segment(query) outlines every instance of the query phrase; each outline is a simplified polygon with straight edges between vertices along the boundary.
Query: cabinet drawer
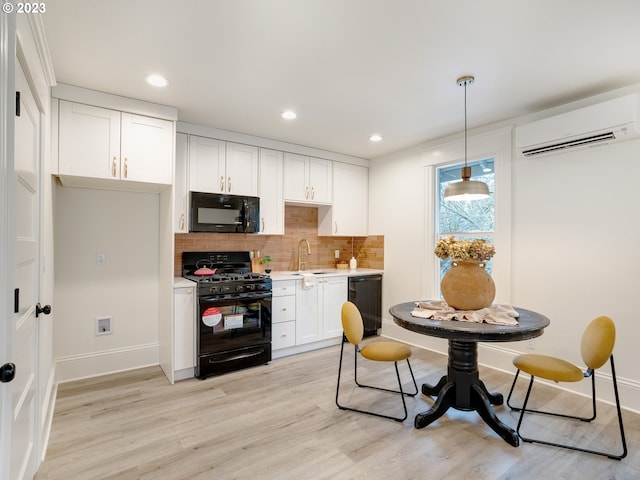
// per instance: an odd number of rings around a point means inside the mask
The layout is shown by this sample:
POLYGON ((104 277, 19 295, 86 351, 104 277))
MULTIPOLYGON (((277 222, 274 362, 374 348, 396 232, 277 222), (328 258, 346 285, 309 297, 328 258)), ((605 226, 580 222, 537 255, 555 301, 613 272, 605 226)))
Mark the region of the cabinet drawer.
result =
POLYGON ((273 297, 272 300, 272 322, 277 323, 295 320, 295 295, 287 295, 289 296, 273 297))
POLYGON ((272 349, 275 350, 288 347, 295 345, 295 321, 291 321, 287 322, 272 324, 272 349))
POLYGON ((273 282, 272 287, 272 296, 275 297, 287 295, 295 295, 296 291, 296 280, 283 280, 281 281, 277 281, 273 282))

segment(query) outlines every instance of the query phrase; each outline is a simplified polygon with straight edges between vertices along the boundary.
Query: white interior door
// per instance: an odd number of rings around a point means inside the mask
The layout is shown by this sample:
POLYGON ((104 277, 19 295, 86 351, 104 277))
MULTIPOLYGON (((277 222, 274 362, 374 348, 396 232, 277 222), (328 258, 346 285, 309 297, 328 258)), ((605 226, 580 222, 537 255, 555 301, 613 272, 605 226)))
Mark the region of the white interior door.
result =
POLYGON ((16 90, 20 92, 19 115, 15 117, 14 165, 13 185, 14 189, 14 253, 13 257, 15 300, 12 321, 12 340, 10 348, 12 360, 16 367, 14 379, 9 383, 11 416, 10 479, 32 479, 37 467, 36 451, 37 403, 36 397, 38 364, 38 323, 37 316, 40 281, 40 208, 39 187, 41 154, 40 147, 40 114, 20 64, 16 61, 16 90))

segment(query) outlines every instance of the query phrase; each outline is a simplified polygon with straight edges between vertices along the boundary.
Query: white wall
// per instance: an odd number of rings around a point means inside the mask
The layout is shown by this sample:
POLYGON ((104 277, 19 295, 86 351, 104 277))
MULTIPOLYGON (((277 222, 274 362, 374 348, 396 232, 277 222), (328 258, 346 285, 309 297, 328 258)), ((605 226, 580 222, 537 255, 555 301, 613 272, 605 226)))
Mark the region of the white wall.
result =
POLYGON ((58 381, 65 381, 144 366, 158 363, 159 268, 158 263, 159 235, 159 194, 108 191, 104 190, 64 187, 57 185, 55 191, 54 219, 55 231, 55 287, 56 327, 54 333, 54 351, 57 362, 58 381), (112 334, 96 336, 96 320, 98 316, 112 316, 112 334), (98 265, 96 259, 97 252, 106 254, 106 264, 98 265))
MULTIPOLYGON (((579 339, 586 324, 598 315, 610 315, 617 324, 617 341, 614 354, 622 401, 626 408, 640 411, 640 374, 635 367, 638 359, 636 343, 640 329, 636 307, 638 258, 635 252, 640 232, 640 216, 636 213, 638 200, 633 197, 640 174, 640 139, 540 158, 527 159, 512 152, 512 234, 511 279, 511 301, 514 305, 540 312, 551 318, 551 325, 535 342, 515 342, 507 344, 481 344, 478 361, 486 365, 512 372, 511 360, 515 354, 525 352, 548 353, 562 356, 581 365, 579 339)), ((428 147, 422 146, 391 156, 372 160, 370 166, 370 223, 372 233, 385 235, 385 269, 383 307, 383 334, 446 353, 446 340, 429 338, 401 330, 391 320, 387 310, 394 304, 422 298, 432 289, 431 274, 420 267, 425 261, 424 235, 421 223, 425 216, 423 195, 431 195, 431 186, 424 182, 424 166, 419 154, 428 147)), ((609 369, 607 365, 600 376, 602 398, 611 401, 609 369)), ((498 251, 493 262, 502 260, 498 251)), ((577 391, 584 392, 583 385, 577 391)))

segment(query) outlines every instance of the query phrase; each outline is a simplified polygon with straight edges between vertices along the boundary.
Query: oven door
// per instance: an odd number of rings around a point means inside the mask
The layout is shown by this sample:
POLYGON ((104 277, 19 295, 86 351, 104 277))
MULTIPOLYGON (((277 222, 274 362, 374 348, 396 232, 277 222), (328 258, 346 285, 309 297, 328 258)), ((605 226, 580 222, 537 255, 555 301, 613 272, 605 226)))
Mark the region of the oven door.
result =
POLYGON ((197 376, 204 377, 269 362, 271 358, 271 293, 250 298, 224 299, 215 299, 207 296, 199 298, 198 327, 198 359, 197 376))

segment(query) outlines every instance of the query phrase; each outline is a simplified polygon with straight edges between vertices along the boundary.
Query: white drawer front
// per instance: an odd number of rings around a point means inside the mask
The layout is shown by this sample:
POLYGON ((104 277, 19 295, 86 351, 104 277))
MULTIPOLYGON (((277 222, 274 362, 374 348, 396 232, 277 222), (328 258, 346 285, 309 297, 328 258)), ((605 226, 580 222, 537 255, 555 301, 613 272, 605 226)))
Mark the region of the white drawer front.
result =
POLYGON ((288 347, 295 345, 295 321, 291 321, 287 322, 272 324, 272 349, 275 350, 288 347))
POLYGON ((272 296, 275 297, 289 295, 295 295, 296 289, 296 280, 283 280, 281 281, 274 281, 272 284, 272 296))
POLYGON ((288 295, 290 296, 272 297, 272 322, 277 323, 295 320, 295 295, 288 295))

